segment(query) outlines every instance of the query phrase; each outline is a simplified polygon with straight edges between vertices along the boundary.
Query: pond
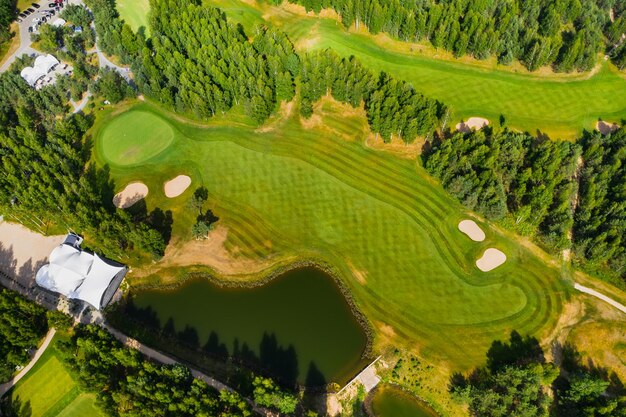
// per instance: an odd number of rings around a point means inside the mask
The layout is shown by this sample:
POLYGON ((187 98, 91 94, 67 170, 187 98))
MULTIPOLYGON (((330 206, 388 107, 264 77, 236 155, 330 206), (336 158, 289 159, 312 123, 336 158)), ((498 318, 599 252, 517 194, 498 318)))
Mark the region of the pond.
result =
POLYGON ((316 268, 308 267, 290 271, 262 286, 251 288, 223 288, 203 279, 190 281, 175 290, 167 291, 148 290, 137 293, 126 308, 125 314, 160 332, 174 335, 186 345, 196 346, 204 351, 221 357, 234 356, 259 366, 288 383, 297 382, 309 386, 321 386, 333 381, 343 385, 363 367, 362 355, 367 342, 367 336, 355 317, 339 288, 330 276, 316 268))
POLYGON ((437 414, 428 406, 413 396, 396 387, 386 385, 378 388, 373 395, 371 407, 375 417, 437 417, 437 414))

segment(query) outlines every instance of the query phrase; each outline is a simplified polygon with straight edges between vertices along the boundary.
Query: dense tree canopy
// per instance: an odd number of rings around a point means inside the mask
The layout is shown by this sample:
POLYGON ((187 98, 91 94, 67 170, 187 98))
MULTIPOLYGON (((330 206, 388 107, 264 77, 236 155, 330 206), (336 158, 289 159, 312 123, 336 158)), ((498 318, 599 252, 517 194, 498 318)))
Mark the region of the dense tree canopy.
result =
POLYGON ((502 219, 506 216, 517 225, 518 230, 534 233, 538 232, 553 246, 561 249, 570 246, 568 234, 572 227, 576 184, 573 180, 577 162, 581 152, 578 145, 570 143, 537 138, 527 134, 506 131, 497 133, 487 129, 465 133, 456 133, 449 138, 434 142, 431 150, 423 155, 426 169, 442 181, 444 187, 467 207, 495 220, 502 219))
POLYGON ((0 75, 0 164, 3 174, 0 178, 0 207, 5 215, 41 231, 49 221, 94 237, 92 246, 113 256, 119 255, 121 249, 140 248, 156 255, 163 254, 164 242, 160 234, 143 223, 134 224, 126 212, 115 210, 112 204, 112 186, 106 170, 98 169, 88 163, 89 155, 82 150, 84 134, 91 124, 91 120, 81 114, 67 115, 67 99, 61 85, 45 87, 37 91, 29 87, 17 73, 9 72, 0 75))
POLYGON ((27 364, 29 357, 27 351, 32 348, 36 348, 38 343, 48 329, 46 311, 40 306, 25 299, 14 292, 0 287, 0 383, 7 381, 14 374, 16 366, 27 364))
MULTIPOLYGON (((480 60, 495 55, 500 63, 508 64, 515 60, 521 61, 528 69, 533 70, 545 65, 552 65, 558 71, 588 71, 596 64, 598 52, 605 46, 607 50, 611 50, 626 30, 624 20, 623 5, 613 0, 455 0, 451 1, 425 0, 410 2, 395 0, 390 1, 372 0, 289 0, 316 12, 327 7, 334 8, 340 15, 345 27, 365 25, 371 33, 385 32, 402 40, 413 41, 427 40, 436 48, 441 48, 452 52, 458 57, 468 54, 480 60), (610 14, 617 15, 615 22, 610 21, 610 14)), ((615 54, 617 60, 623 60, 623 48, 615 54)))
POLYGON ((15 9, 16 1, 14 0, 0 0, 0 44, 8 40, 10 36, 9 29, 11 22, 15 19, 16 13, 16 7, 15 9))
POLYGON ((70 342, 63 345, 64 359, 84 389, 97 394, 97 402, 109 416, 150 417, 159 416, 188 417, 244 417, 252 415, 249 404, 237 394, 225 391, 219 392, 192 376, 188 368, 181 365, 159 365, 146 360, 137 350, 124 347, 105 330, 95 325, 81 326, 75 327, 75 333, 70 342))

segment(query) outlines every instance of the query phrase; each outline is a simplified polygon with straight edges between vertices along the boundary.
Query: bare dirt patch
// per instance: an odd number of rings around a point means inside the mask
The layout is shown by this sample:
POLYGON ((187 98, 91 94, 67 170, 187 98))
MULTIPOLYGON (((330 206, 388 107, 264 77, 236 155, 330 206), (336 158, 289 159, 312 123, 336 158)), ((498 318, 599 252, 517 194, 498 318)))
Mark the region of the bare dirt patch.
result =
POLYGON ((164 190, 166 197, 171 198, 177 197, 183 193, 191 184, 191 178, 186 175, 178 175, 178 176, 164 184, 164 190))
POLYGON ((47 262, 48 257, 54 248, 62 243, 64 238, 64 235, 45 236, 32 231, 21 225, 0 221, 0 269, 6 273, 17 277, 21 279, 34 280, 34 275, 38 268, 47 262))
POLYGON ((490 122, 487 119, 479 117, 471 117, 465 121, 460 122, 455 126, 456 130, 462 133, 467 133, 474 129, 479 130, 486 126, 488 126, 490 122))
POLYGON ((292 116, 295 99, 289 102, 281 101, 279 110, 275 115, 271 116, 269 120, 262 126, 256 129, 256 133, 267 133, 275 130, 282 125, 292 116))
POLYGON ((542 339, 541 343, 546 353, 546 360, 551 361, 556 361, 556 363, 561 363, 562 347, 566 342, 569 335, 573 327, 580 323, 585 315, 585 304, 581 301, 579 297, 573 297, 571 300, 564 304, 562 312, 556 325, 548 335, 542 339))
POLYGON ((618 130, 620 127, 618 124, 614 123, 606 122, 601 120, 596 123, 596 128, 601 134, 606 135, 610 134, 618 130))
POLYGON ((481 271, 486 272, 490 271, 500 266, 505 263, 507 258, 505 254, 501 251, 497 249, 493 248, 488 248, 484 253, 481 258, 476 261, 476 265, 481 271))
POLYGON ((225 226, 217 226, 214 230, 210 232, 207 239, 203 240, 194 240, 186 242, 180 245, 169 245, 166 250, 162 261, 155 265, 162 268, 176 266, 206 265, 214 269, 219 273, 225 275, 251 274, 260 272, 271 266, 272 262, 268 261, 264 262, 238 256, 225 248, 224 244, 227 240, 228 230, 225 226))
POLYGON ((365 140, 365 146, 375 150, 388 152, 399 157, 413 160, 420 154, 425 140, 421 138, 416 139, 413 143, 407 144, 399 138, 395 137, 388 142, 384 142, 381 136, 370 133, 365 140))
POLYGON ((475 221, 471 220, 462 220, 458 225, 459 230, 468 236, 472 240, 477 242, 481 242, 485 240, 485 234, 483 230, 477 225, 475 221))
POLYGON ((132 182, 127 185, 123 190, 114 196, 113 202, 116 207, 124 209, 130 207, 148 195, 148 187, 144 183, 140 182, 132 182))

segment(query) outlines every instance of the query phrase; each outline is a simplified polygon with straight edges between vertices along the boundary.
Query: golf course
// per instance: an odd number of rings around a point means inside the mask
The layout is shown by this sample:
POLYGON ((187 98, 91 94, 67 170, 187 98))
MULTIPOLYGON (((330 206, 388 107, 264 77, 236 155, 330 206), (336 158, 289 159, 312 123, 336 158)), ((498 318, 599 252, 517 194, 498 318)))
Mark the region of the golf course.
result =
POLYGON ((247 266, 244 271, 229 271, 259 279, 272 264, 287 260, 319 261, 331 266, 353 295, 358 307, 378 330, 392 327, 392 332, 376 332, 380 340, 389 338, 400 344, 400 339, 423 343, 423 351, 452 361, 452 367, 465 369, 480 362, 490 343, 513 329, 542 337, 555 323, 568 289, 557 269, 550 268, 516 242, 505 238, 480 220, 487 237, 482 243, 472 241, 456 227, 469 214, 426 175, 416 162, 369 149, 363 145, 367 130, 366 120, 356 113, 348 118, 343 107, 327 99, 318 111, 323 128, 308 128, 302 125, 296 111, 282 116, 260 131, 245 123, 217 118, 207 127, 196 127, 150 104, 140 104, 101 113, 94 130, 96 160, 109 167, 118 189, 135 180, 146 184, 150 191, 146 199, 147 209, 171 210, 173 218, 172 244, 190 239, 194 214, 185 203, 199 185, 208 188, 208 206, 219 219, 220 230, 227 232, 222 248, 201 248, 189 263, 205 264, 212 251, 225 249, 226 255, 247 266), (474 264, 487 247, 496 247, 506 253, 507 263, 490 272, 481 272, 474 264), (162 183, 182 173, 192 178, 192 186, 178 198, 165 198, 162 183), (171 143, 156 155, 148 135, 156 125, 173 135, 163 141, 171 143), (127 141, 110 140, 123 134, 127 141))
POLYGON ((15 405, 19 404, 20 416, 39 417, 45 416, 76 417, 88 416, 99 417, 103 415, 95 403, 95 395, 82 391, 63 364, 59 351, 54 345, 63 339, 58 334, 30 372, 7 394, 15 405))
POLYGON ((422 44, 411 44, 393 40, 384 35, 371 36, 362 28, 359 32, 346 30, 336 18, 322 18, 304 14, 304 8, 291 5, 271 6, 267 3, 232 0, 210 0, 208 4, 221 8, 229 18, 243 25, 249 33, 256 24, 268 23, 285 31, 298 50, 331 49, 343 56, 355 56, 369 69, 386 72, 396 77, 410 82, 417 90, 450 106, 452 112, 448 127, 472 116, 484 117, 496 123, 502 114, 509 127, 535 134, 539 131, 553 138, 572 139, 584 129, 593 129, 598 118, 619 123, 626 117, 626 97, 615 92, 626 90, 626 78, 601 58, 593 73, 576 74, 530 73, 519 66, 512 68, 496 65, 493 61, 455 60, 443 52, 422 44))

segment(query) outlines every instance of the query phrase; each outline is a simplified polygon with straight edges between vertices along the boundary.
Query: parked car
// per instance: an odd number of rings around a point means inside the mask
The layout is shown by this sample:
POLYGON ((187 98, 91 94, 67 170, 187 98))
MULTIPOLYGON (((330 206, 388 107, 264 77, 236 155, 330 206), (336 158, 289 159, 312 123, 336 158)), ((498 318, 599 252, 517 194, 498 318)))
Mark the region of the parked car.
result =
POLYGON ((35 11, 35 9, 31 8, 26 9, 31 13, 34 13, 35 11))
POLYGON ((23 10, 25 11, 21 12, 27 16, 31 14, 32 13, 28 10, 23 10))
POLYGON ((33 33, 34 31, 34 29, 31 25, 28 29, 29 34, 30 33, 33 33))
POLYGON ((56 5, 56 3, 48 3, 48 7, 51 8, 55 7, 56 5))
POLYGON ((36 22, 41 22, 42 20, 42 18, 37 17, 33 19, 33 22, 38 23, 36 22))
POLYGON ((23 22, 22 21, 22 18, 20 17, 19 17, 15 20, 19 23, 23 22))
POLYGON ((40 5, 36 3, 31 3, 31 4, 34 8, 39 9, 40 7, 40 5))
POLYGON ((28 17, 26 16, 28 15, 23 12, 19 14, 19 17, 23 18, 21 19, 28 17))

